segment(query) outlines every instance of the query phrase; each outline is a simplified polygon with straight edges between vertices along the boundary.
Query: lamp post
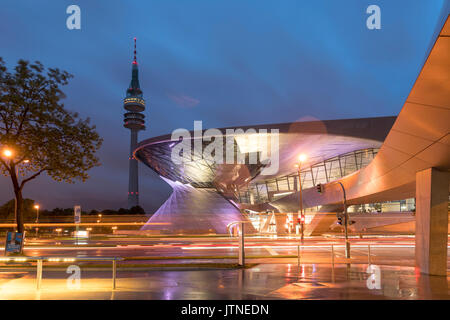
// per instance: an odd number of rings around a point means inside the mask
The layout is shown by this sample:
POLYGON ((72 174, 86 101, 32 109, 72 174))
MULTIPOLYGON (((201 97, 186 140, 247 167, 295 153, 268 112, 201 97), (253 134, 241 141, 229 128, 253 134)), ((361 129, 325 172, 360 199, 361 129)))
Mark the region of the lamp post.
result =
MULTIPOLYGON (((38 224, 39 220, 39 209, 40 207, 37 203, 36 205, 34 205, 35 210, 36 208, 36 224, 38 224)), ((36 239, 38 235, 38 230, 39 230, 38 226, 36 226, 36 239)))
POLYGON ((299 222, 300 222, 301 232, 301 240, 303 243, 304 237, 304 225, 305 219, 303 209, 302 191, 301 172, 301 167, 302 163, 306 160, 306 155, 302 154, 300 154, 298 158, 299 162, 296 166, 298 170, 299 184, 299 198, 300 216, 298 216, 299 222))
MULTIPOLYGON (((10 164, 9 163, 10 168, 14 171, 10 172, 11 178, 12 180, 17 182, 18 185, 19 167, 20 163, 27 163, 31 162, 27 159, 24 159, 15 163, 13 159, 14 157, 14 150, 7 147, 5 147, 2 151, 2 155, 9 160, 10 164), (15 174, 15 177, 12 176, 15 174)), ((18 212, 17 194, 15 194, 15 208, 16 226, 16 230, 18 229, 19 221, 17 221, 18 219, 17 210, 18 212)), ((15 188, 17 187, 16 185, 15 188)))
MULTIPOLYGON (((4 151, 2 152, 3 156, 7 158, 12 162, 12 159, 14 154, 12 150, 8 148, 2 150, 4 151)), ((15 171, 17 177, 18 175, 18 166, 14 166, 15 167, 15 171)))
MULTIPOLYGON (((4 157, 8 158, 11 163, 14 154, 12 150, 8 148, 4 148, 2 153, 4 157)), ((14 213, 16 217, 17 209, 17 199, 18 198, 14 197, 15 203, 14 201, 15 206, 14 211, 15 209, 14 213)), ((15 172, 17 178, 18 175, 18 166, 13 166, 15 167, 15 172)))

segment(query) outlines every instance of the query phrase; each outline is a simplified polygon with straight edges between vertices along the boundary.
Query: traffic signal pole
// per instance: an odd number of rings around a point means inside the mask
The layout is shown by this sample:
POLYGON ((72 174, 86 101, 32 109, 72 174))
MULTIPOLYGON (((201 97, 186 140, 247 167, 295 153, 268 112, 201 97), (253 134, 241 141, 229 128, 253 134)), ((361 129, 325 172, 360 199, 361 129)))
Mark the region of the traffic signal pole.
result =
POLYGON ((347 209, 346 196, 346 192, 344 187, 342 183, 340 182, 336 182, 341 186, 343 192, 343 196, 344 216, 344 222, 345 242, 345 252, 346 258, 350 258, 350 243, 348 237, 348 223, 349 219, 347 209))
MULTIPOLYGON (((349 218, 347 210, 347 206, 346 193, 345 188, 341 182, 337 181, 336 183, 338 183, 341 187, 343 192, 344 220, 345 240, 345 254, 346 258, 350 258, 350 243, 348 237, 348 232, 349 218)), ((322 193, 324 185, 320 184, 316 185, 317 192, 322 193)), ((338 219, 340 222, 340 217, 338 214, 338 219)), ((332 184, 334 183, 329 183, 332 184)))

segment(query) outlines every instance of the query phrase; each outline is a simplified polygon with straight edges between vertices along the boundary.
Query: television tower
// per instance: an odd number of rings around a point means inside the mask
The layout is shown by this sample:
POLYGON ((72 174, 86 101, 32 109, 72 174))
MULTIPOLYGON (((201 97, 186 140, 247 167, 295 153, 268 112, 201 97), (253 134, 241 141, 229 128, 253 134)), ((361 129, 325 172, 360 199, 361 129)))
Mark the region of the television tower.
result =
POLYGON ((123 105, 125 110, 124 117, 124 127, 131 130, 130 150, 129 161, 129 177, 128 200, 128 209, 138 205, 139 205, 138 176, 138 162, 133 156, 133 151, 136 149, 138 132, 141 130, 145 130, 145 115, 142 113, 145 109, 145 101, 143 98, 143 93, 140 88, 138 74, 138 65, 136 57, 136 38, 134 38, 134 58, 132 64, 132 77, 130 85, 126 92, 123 105))

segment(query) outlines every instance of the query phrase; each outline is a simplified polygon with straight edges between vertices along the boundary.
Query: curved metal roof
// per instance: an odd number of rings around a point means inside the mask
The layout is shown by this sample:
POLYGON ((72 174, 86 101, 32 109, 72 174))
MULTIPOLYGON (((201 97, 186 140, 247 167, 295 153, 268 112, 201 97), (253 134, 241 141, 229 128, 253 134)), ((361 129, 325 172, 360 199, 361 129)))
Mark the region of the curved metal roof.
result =
MULTIPOLYGON (((264 180, 291 173, 295 170, 294 166, 300 153, 306 153, 308 157, 304 164, 306 166, 326 160, 330 158, 356 150, 380 147, 395 120, 395 117, 380 117, 376 118, 370 118, 299 122, 240 127, 244 130, 252 128, 258 131, 262 129, 279 129, 279 169, 271 175, 260 175, 261 171, 267 163, 259 160, 254 164, 218 164, 211 158, 198 157, 192 162, 177 166, 171 158, 172 147, 179 140, 172 140, 170 134, 145 140, 139 143, 134 153, 135 158, 143 162, 161 176, 173 181, 178 181, 185 184, 189 183, 195 187, 215 187, 220 190, 226 195, 234 189, 243 187, 251 181, 264 180)), ((226 137, 226 130, 235 128, 220 128, 220 132, 226 137)), ((235 150, 239 153, 246 153, 238 146, 235 150)), ((194 144, 193 133, 191 131, 191 143, 194 144)), ((203 141, 204 146, 210 143, 203 141)), ((235 139, 234 143, 239 144, 235 139)))

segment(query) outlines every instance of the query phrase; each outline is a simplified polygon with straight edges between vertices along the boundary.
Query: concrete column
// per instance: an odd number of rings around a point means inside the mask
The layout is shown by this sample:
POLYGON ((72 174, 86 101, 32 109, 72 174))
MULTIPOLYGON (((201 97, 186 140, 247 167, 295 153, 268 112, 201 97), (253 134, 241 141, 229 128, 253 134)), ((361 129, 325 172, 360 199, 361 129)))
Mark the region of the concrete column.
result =
POLYGON ((244 243, 245 235, 244 222, 239 222, 239 250, 238 261, 238 265, 243 266, 245 266, 245 247, 244 243))
POLYGON ((440 171, 434 168, 430 168, 416 173, 416 223, 415 246, 415 252, 416 266, 419 272, 425 274, 446 276, 447 272, 447 252, 448 230, 448 209, 449 181, 450 177, 448 172, 440 171))

